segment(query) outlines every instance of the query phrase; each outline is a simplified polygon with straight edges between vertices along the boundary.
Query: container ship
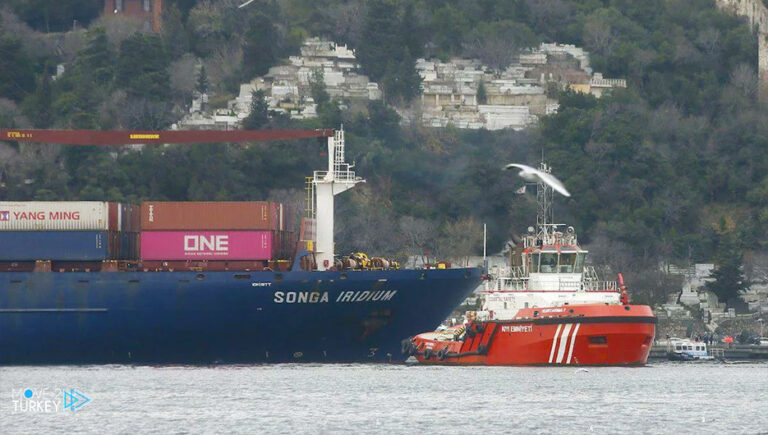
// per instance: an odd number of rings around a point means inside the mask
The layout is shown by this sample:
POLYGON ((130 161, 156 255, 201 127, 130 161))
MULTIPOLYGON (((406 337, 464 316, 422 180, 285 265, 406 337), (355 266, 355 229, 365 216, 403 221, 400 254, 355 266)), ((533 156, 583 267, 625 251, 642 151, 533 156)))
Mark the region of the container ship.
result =
POLYGON ((189 363, 367 362, 402 361, 401 339, 439 324, 482 280, 481 268, 401 269, 396 262, 359 253, 348 256, 334 255, 334 197, 362 182, 345 160, 343 131, 323 130, 243 131, 73 131, 0 129, 0 140, 90 145, 155 144, 205 142, 235 142, 318 137, 327 142, 328 169, 314 172, 308 185, 308 217, 295 220, 290 208, 275 202, 144 202, 140 206, 105 202, 0 202, 0 365, 18 364, 189 363))
POLYGON ((548 175, 537 183, 538 216, 536 228, 530 226, 527 233, 511 251, 509 267, 491 269, 491 276, 481 292, 485 298, 482 310, 467 312, 465 324, 420 334, 403 342, 402 353, 414 356, 419 362, 429 364, 480 365, 644 365, 647 361, 655 333, 656 318, 649 306, 630 304, 627 289, 620 274, 617 281, 604 281, 599 279, 594 267, 586 264, 587 252, 579 246, 575 228, 553 223, 552 203, 553 190, 545 180, 551 180, 550 169, 543 162, 539 171, 548 175))

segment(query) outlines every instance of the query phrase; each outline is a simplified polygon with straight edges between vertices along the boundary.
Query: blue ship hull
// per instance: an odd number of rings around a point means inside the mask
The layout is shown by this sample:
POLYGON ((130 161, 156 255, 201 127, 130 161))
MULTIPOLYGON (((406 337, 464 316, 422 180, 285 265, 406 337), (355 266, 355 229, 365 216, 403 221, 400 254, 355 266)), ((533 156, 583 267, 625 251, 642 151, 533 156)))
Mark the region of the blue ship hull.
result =
POLYGON ((410 270, 251 272, 0 272, 0 364, 147 363, 236 363, 402 361, 401 340, 437 326, 481 282, 481 270, 476 268, 436 270, 410 270))

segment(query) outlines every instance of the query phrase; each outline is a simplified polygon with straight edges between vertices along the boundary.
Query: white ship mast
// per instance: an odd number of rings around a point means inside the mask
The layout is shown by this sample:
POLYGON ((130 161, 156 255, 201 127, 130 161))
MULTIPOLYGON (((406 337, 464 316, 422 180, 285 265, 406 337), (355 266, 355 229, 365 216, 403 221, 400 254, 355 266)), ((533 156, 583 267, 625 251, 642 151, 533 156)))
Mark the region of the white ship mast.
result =
POLYGON ((334 132, 333 137, 328 137, 328 171, 314 171, 312 183, 315 193, 315 203, 316 235, 315 256, 318 270, 326 270, 334 266, 334 196, 346 191, 365 180, 357 176, 352 169, 354 165, 345 162, 345 152, 344 133, 343 128, 334 132))

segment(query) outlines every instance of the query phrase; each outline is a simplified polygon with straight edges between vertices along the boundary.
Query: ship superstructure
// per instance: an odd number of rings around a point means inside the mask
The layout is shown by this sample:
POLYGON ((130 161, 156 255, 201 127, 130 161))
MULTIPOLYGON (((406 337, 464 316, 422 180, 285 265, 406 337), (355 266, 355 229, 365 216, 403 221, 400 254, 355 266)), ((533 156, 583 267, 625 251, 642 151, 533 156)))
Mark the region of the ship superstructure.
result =
MULTIPOLYGON (((596 303, 607 304, 621 304, 622 292, 627 293, 616 281, 606 281, 599 278, 594 266, 587 264, 588 251, 579 246, 577 235, 573 227, 554 223, 553 212, 553 188, 539 181, 536 185, 537 201, 536 227, 529 227, 528 231, 510 251, 510 263, 505 267, 495 267, 488 271, 492 279, 484 283, 483 291, 485 302, 482 311, 477 314, 482 318, 499 319, 513 318, 520 308, 543 307, 596 303)), ((551 169, 546 163, 541 163, 539 170, 549 173, 551 169)))
MULTIPOLYGON (((646 363, 655 332, 656 319, 649 306, 630 305, 622 276, 618 276, 620 282, 599 280, 593 267, 586 264, 587 251, 579 246, 574 229, 553 223, 552 203, 553 195, 551 187, 546 182, 537 182, 538 209, 536 227, 531 227, 511 253, 509 267, 493 269, 483 291, 485 298, 482 310, 466 312, 466 324, 421 334, 403 342, 403 354, 415 356, 419 362, 431 364, 480 365, 641 365, 646 363)), ((539 171, 550 174, 550 168, 542 162, 539 171)))

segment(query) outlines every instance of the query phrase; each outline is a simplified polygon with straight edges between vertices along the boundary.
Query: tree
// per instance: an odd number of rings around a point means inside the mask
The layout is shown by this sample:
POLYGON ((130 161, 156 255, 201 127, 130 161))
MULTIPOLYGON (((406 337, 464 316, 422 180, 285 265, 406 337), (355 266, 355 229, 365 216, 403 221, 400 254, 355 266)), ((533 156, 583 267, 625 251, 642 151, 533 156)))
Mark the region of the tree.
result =
POLYGON ((113 79, 115 67, 115 55, 110 48, 108 39, 104 27, 97 27, 88 31, 88 42, 86 47, 78 53, 78 66, 80 69, 79 73, 84 74, 96 81, 97 84, 103 86, 110 86, 113 79))
POLYGON ((46 128, 51 126, 55 120, 52 111, 52 92, 50 80, 50 75, 48 65, 46 65, 43 72, 38 80, 38 85, 34 94, 30 95, 25 101, 25 112, 32 121, 35 128, 46 128))
POLYGON ((24 50, 20 39, 14 36, 0 33, 0 94, 5 98, 13 99, 17 101, 22 99, 24 95, 34 87, 34 76, 32 70, 32 64, 24 50))
POLYGON ((58 0, 54 2, 49 0, 9 0, 8 2, 13 10, 30 26, 38 30, 48 32, 60 32, 72 29, 77 21, 77 26, 84 27, 93 19, 97 17, 102 9, 103 2, 88 0, 58 0))
POLYGON ((155 35, 137 33, 122 42, 120 46, 120 53, 117 64, 117 73, 118 85, 132 97, 139 97, 157 101, 166 101, 170 96, 170 76, 168 70, 170 59, 167 55, 159 36, 155 35))
POLYGON ((363 29, 362 40, 357 50, 357 57, 365 73, 374 81, 378 81, 385 75, 389 62, 397 63, 401 60, 399 56, 402 48, 398 45, 402 38, 398 33, 399 28, 397 4, 392 0, 373 0, 368 3, 368 11, 363 29))
POLYGON ((399 90, 399 95, 406 101, 410 101, 421 93, 421 77, 416 70, 415 64, 415 60, 411 55, 409 49, 405 47, 403 57, 398 70, 399 90))
POLYGON ((532 47, 538 43, 538 39, 531 29, 525 24, 512 21, 502 21, 490 23, 482 23, 470 36, 470 42, 465 45, 465 50, 468 55, 479 58, 485 64, 500 72, 507 68, 512 61, 516 59, 522 49, 532 47))
POLYGON ((721 223, 721 233, 717 236, 719 240, 717 246, 715 262, 715 267, 710 276, 715 280, 706 284, 706 288, 716 294, 719 300, 726 303, 728 307, 737 307, 743 305, 739 303, 738 297, 743 291, 748 289, 750 285, 744 275, 743 268, 743 251, 735 234, 731 231, 727 231, 721 223))
POLYGON ((407 2, 404 9, 400 23, 400 29, 399 33, 401 40, 400 45, 408 49, 411 55, 417 58, 423 56, 424 52, 424 38, 422 25, 417 19, 414 10, 414 4, 411 2, 407 2))
POLYGON ((264 14, 258 13, 252 20, 252 27, 246 34, 243 46, 243 78, 249 79, 253 77, 266 74, 278 59, 279 48, 278 32, 272 21, 264 14))
POLYGON ((209 83, 205 67, 205 65, 201 65, 197 80, 196 88, 197 92, 202 95, 208 92, 209 83))
POLYGON ((309 78, 310 92, 314 102, 318 107, 322 106, 330 102, 330 96, 327 91, 324 80, 324 73, 322 67, 313 70, 309 78))
POLYGON ((243 121, 243 128, 250 130, 254 130, 262 128, 269 123, 268 114, 268 103, 266 102, 265 93, 263 90, 257 90, 252 93, 252 100, 249 114, 243 121))
MULTIPOLYGON (((183 24, 184 17, 182 12, 176 4, 171 3, 163 11, 163 16, 162 37, 166 47, 168 47, 174 58, 180 57, 189 51, 189 34, 183 24)), ((189 9, 186 10, 188 14, 189 9)))
POLYGON ((477 103, 480 104, 487 104, 487 91, 485 86, 484 81, 481 80, 478 85, 477 94, 477 103))

